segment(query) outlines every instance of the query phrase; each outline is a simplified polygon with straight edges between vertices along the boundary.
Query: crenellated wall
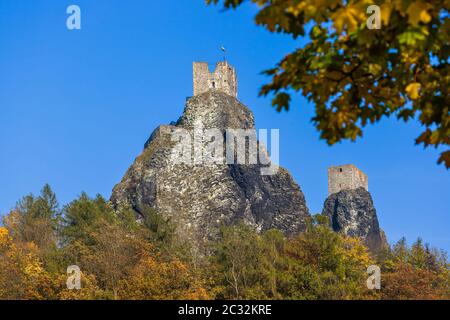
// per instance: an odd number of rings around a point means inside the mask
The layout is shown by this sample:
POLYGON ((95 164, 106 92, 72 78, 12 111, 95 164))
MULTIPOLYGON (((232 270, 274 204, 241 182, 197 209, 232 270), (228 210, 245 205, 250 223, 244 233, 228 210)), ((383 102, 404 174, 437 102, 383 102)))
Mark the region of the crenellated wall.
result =
POLYGON ((207 63, 203 62, 193 62, 193 74, 194 96, 204 93, 210 90, 215 90, 220 91, 237 98, 237 78, 235 69, 226 61, 217 62, 214 72, 211 73, 207 63))

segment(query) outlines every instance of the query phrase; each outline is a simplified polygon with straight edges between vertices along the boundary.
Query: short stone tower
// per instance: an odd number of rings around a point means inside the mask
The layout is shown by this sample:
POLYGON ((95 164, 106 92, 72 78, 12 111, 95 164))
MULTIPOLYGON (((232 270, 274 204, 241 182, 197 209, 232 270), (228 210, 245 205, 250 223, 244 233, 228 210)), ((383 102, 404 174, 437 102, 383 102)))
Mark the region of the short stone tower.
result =
POLYGON ((208 66, 208 63, 200 62, 193 62, 193 73, 194 95, 198 95, 211 90, 217 90, 237 98, 237 78, 235 69, 226 61, 217 62, 214 72, 211 73, 208 66))
POLYGON ((361 187, 368 191, 368 177, 354 165, 350 164, 348 165, 336 166, 328 168, 328 194, 330 195, 338 192, 342 190, 348 189, 352 190, 361 187))

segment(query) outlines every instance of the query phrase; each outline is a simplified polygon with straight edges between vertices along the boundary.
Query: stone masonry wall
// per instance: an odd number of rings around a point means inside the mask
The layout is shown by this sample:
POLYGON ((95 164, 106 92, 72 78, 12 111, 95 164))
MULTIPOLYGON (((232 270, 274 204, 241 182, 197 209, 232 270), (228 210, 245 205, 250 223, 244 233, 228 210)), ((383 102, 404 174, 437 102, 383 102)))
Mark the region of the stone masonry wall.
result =
POLYGON ((194 87, 194 96, 204 93, 210 90, 215 90, 223 92, 233 97, 237 98, 237 78, 235 69, 226 61, 222 61, 217 63, 215 70, 211 73, 209 70, 208 64, 203 62, 193 62, 193 69, 194 77, 193 81, 194 87))
POLYGON ((368 191, 368 179, 366 175, 355 166, 350 164, 351 165, 346 165, 331 167, 328 170, 328 194, 330 195, 338 192, 342 190, 353 190, 361 187, 368 191))

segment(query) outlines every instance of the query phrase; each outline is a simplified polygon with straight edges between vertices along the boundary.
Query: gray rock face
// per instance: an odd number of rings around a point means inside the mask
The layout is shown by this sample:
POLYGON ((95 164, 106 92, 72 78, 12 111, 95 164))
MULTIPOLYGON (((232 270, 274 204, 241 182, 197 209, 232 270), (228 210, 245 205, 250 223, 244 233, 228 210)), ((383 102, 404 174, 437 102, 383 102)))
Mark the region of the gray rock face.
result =
POLYGON ((124 204, 129 205, 140 215, 146 207, 152 207, 175 223, 179 235, 200 242, 216 237, 220 225, 228 225, 242 220, 260 231, 277 227, 287 235, 292 235, 305 230, 306 220, 309 214, 303 193, 288 171, 280 167, 276 175, 261 175, 259 164, 177 164, 170 160, 174 144, 169 133, 180 128, 191 130, 200 122, 205 129, 218 128, 223 132, 227 129, 254 129, 254 119, 250 110, 233 97, 217 91, 210 91, 189 99, 182 116, 175 125, 161 126, 155 130, 145 145, 145 149, 128 170, 120 183, 116 185, 112 193, 111 202, 117 207, 124 204))
POLYGON ((351 190, 343 190, 337 193, 332 194, 326 199, 322 213, 328 217, 333 230, 352 237, 361 237, 371 251, 375 253, 380 251, 386 244, 384 233, 380 228, 372 198, 369 192, 362 188, 351 190))

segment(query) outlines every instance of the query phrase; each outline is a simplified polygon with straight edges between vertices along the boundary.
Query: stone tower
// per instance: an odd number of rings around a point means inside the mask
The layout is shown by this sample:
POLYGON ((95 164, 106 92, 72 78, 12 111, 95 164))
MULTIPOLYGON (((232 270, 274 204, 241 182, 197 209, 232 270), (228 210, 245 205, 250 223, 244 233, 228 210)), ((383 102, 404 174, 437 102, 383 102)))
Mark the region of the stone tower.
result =
POLYGON ((368 177, 354 165, 350 164, 346 165, 332 167, 328 168, 328 194, 331 195, 337 193, 342 190, 353 190, 357 189, 361 187, 368 191, 368 177))
POLYGON ((193 62, 193 74, 194 96, 204 93, 210 90, 215 90, 220 91, 237 98, 237 78, 235 69, 226 61, 217 62, 214 72, 211 73, 208 66, 208 63, 200 62, 193 62))

